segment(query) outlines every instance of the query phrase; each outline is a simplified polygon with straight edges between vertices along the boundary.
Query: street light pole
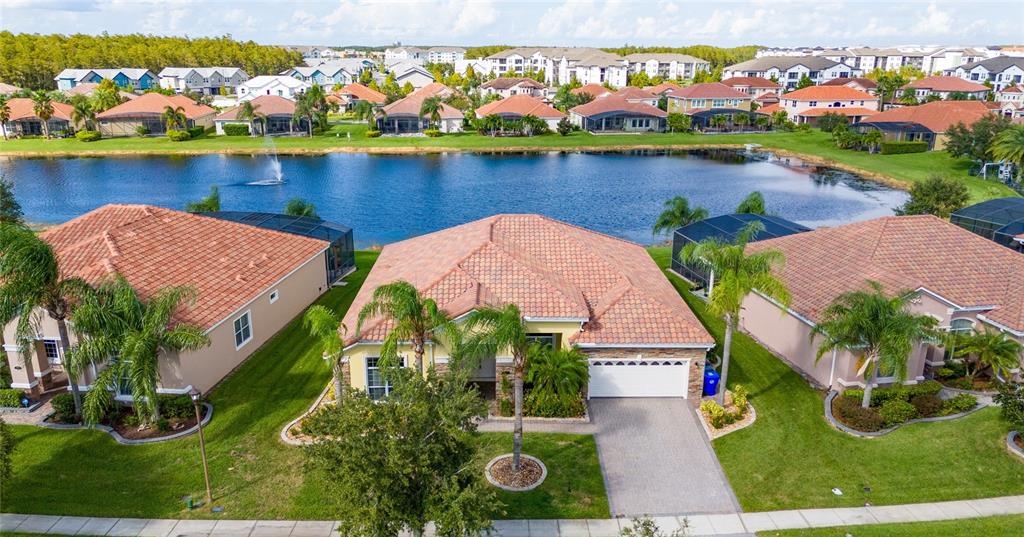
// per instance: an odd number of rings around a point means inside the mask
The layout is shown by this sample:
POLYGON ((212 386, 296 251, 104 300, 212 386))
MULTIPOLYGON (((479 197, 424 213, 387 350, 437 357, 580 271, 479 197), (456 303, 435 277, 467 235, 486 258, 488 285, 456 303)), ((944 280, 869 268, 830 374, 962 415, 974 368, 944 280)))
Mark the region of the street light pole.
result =
POLYGON ((212 507, 212 498, 210 481, 203 429, 199 403, 201 393, 193 388, 189 393, 194 405, 195 413, 197 424, 204 475, 206 490, 206 505, 212 507))

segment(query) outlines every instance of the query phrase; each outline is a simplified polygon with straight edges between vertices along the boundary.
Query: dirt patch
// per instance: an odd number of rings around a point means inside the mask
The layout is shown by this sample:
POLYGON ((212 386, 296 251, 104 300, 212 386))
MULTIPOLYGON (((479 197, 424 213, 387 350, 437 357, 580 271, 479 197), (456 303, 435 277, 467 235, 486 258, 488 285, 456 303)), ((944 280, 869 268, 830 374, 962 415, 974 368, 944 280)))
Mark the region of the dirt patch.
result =
POLYGON ((497 460, 490 467, 490 474, 493 479, 502 485, 515 488, 526 488, 539 482, 543 475, 543 470, 538 463, 522 456, 520 460, 520 470, 517 472, 513 470, 513 457, 510 455, 497 460))
POLYGON ((1021 449, 1024 450, 1024 434, 1018 434, 1014 439, 1015 444, 1021 449))

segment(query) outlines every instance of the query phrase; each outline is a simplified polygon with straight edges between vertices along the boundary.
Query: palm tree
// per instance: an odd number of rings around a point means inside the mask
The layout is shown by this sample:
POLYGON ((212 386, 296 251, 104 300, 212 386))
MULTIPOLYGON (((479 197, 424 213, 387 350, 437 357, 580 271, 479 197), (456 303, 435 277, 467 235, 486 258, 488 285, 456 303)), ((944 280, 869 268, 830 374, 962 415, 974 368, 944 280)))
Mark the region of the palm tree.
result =
POLYGON ((664 202, 664 209, 657 219, 653 227, 653 234, 658 235, 667 231, 671 231, 679 227, 708 218, 709 214, 706 208, 700 207, 695 207, 691 209, 687 198, 680 196, 676 196, 664 202))
POLYGON ((569 349, 552 349, 547 346, 534 343, 530 348, 528 355, 529 367, 526 373, 525 380, 531 383, 533 390, 539 390, 559 396, 567 396, 578 395, 587 384, 589 377, 589 369, 586 356, 576 347, 569 349))
POLYGON ((6 141, 8 138, 7 130, 6 126, 10 118, 11 113, 9 105, 7 101, 8 100, 6 95, 0 95, 0 131, 3 131, 3 136, 6 141))
POLYGON ((333 310, 321 305, 314 305, 307 310, 303 317, 303 323, 312 336, 318 339, 322 345, 324 358, 330 362, 332 368, 333 380, 336 401, 341 401, 343 386, 343 365, 346 360, 344 356, 344 347, 342 339, 342 331, 347 332, 347 328, 333 310))
POLYGON ((199 212, 215 212, 220 211, 220 199, 218 186, 215 185, 211 187, 209 195, 195 202, 190 202, 186 204, 185 210, 192 213, 199 212))
POLYGON ((773 111, 770 117, 770 122, 772 126, 776 126, 783 125, 788 121, 788 115, 786 111, 782 110, 773 111))
POLYGON ((293 198, 287 202, 284 212, 288 215, 294 216, 318 218, 315 207, 312 203, 306 201, 299 198, 293 198))
POLYGON ((93 106, 94 110, 98 113, 109 109, 120 104, 123 100, 120 91, 112 81, 104 80, 94 91, 92 96, 93 106))
POLYGON ((365 322, 377 316, 390 320, 393 326, 383 341, 380 352, 380 358, 397 365, 398 347, 404 342, 408 342, 412 348, 415 360, 415 368, 419 375, 423 373, 425 345, 435 331, 441 330, 447 333, 453 324, 445 311, 439 308, 433 299, 422 296, 416 288, 408 282, 399 280, 381 286, 374 290, 371 300, 359 312, 356 332, 360 333, 365 322))
POLYGON ((823 340, 816 353, 816 360, 820 360, 824 354, 838 350, 846 350, 860 355, 861 365, 858 373, 865 377, 865 386, 861 407, 867 408, 871 405, 872 379, 877 378, 882 370, 893 371, 900 380, 905 376, 907 360, 916 342, 932 336, 937 321, 929 316, 912 313, 908 307, 915 295, 909 291, 902 291, 893 296, 887 296, 881 284, 868 280, 869 289, 842 293, 822 312, 820 320, 811 331, 811 339, 822 335, 823 340))
POLYGON ((994 140, 991 151, 993 155, 996 159, 1012 162, 1017 166, 1019 174, 1024 174, 1024 125, 1014 125, 1006 129, 997 135, 994 140))
POLYGON ((868 146, 868 147, 871 152, 875 152, 880 144, 884 140, 884 136, 880 130, 874 129, 870 129, 861 136, 861 142, 868 146))
POLYGON ((746 114, 735 114, 733 117, 733 121, 734 125, 740 127, 748 125, 750 122, 750 116, 746 114))
POLYGON ((50 135, 48 121, 52 118, 54 111, 51 97, 49 93, 43 90, 39 90, 32 93, 31 99, 33 103, 33 112, 41 121, 42 130, 45 138, 49 139, 50 135))
POLYGON ((165 122, 167 131, 183 128, 187 124, 187 119, 183 106, 173 107, 169 105, 165 107, 161 117, 165 122))
POLYGON ((250 129, 250 135, 254 138, 256 135, 255 127, 254 123, 257 116, 258 105, 254 105, 253 102, 251 100, 243 102, 239 105, 236 111, 236 118, 240 120, 246 120, 250 129))
POLYGON ((369 128, 374 129, 375 127, 376 111, 374 106, 371 102, 363 100, 359 100, 355 106, 353 111, 356 118, 367 122, 369 128))
POLYGON ((308 92, 298 98, 295 103, 295 109, 293 114, 293 118, 296 122, 300 122, 303 118, 307 120, 308 134, 309 138, 313 136, 313 119, 315 114, 317 113, 311 99, 307 97, 308 92))
POLYGON ((507 349, 511 352, 513 360, 513 384, 514 418, 513 443, 513 470, 519 472, 523 438, 523 387, 530 343, 526 322, 518 307, 512 303, 500 308, 482 307, 472 312, 466 320, 465 330, 471 334, 469 345, 477 355, 495 355, 498 351, 507 349))
POLYGON ((1020 366, 1022 345, 1009 337, 1002 331, 986 329, 977 331, 962 338, 959 345, 953 355, 960 357, 973 357, 975 365, 973 371, 968 365, 967 376, 973 379, 976 374, 986 367, 992 368, 994 376, 1002 378, 1009 378, 1009 371, 1020 366))
POLYGON ((435 96, 427 98, 423 101, 419 112, 421 117, 427 117, 429 122, 429 126, 436 129, 441 120, 441 111, 443 107, 443 100, 439 97, 435 96))
POLYGON ((723 115, 716 115, 710 118, 710 125, 720 130, 724 130, 723 129, 727 123, 727 118, 723 115))
POLYGON ((773 270, 780 269, 786 260, 779 250, 767 249, 754 253, 746 253, 746 246, 756 233, 765 229, 761 222, 751 222, 740 232, 735 244, 722 243, 712 238, 700 242, 687 244, 680 253, 680 261, 698 265, 710 271, 713 278, 717 277, 717 285, 708 288, 708 312, 725 320, 724 340, 722 344, 721 387, 717 395, 718 403, 724 406, 733 333, 738 327, 743 300, 754 290, 785 306, 789 304, 790 294, 785 284, 773 274, 773 270))
POLYGON ((71 118, 76 126, 83 125, 86 130, 93 130, 93 124, 96 118, 96 113, 89 99, 85 96, 77 95, 72 101, 72 109, 71 118))
MULTIPOLYGON (((36 333, 33 324, 33 312, 37 307, 45 310, 50 318, 56 321, 63 355, 67 355, 70 345, 66 320, 70 314, 73 300, 89 290, 89 285, 82 278, 62 276, 53 248, 27 228, 15 225, 2 225, 0 229, 0 272, 0 325, 4 325, 17 318, 15 337, 20 346, 19 351, 22 356, 28 356, 36 333)), ((70 366, 66 368, 75 404, 76 413, 81 413, 81 398, 78 387, 78 371, 70 366)))
POLYGON ((758 191, 753 191, 739 204, 735 213, 742 214, 766 215, 764 196, 758 191))

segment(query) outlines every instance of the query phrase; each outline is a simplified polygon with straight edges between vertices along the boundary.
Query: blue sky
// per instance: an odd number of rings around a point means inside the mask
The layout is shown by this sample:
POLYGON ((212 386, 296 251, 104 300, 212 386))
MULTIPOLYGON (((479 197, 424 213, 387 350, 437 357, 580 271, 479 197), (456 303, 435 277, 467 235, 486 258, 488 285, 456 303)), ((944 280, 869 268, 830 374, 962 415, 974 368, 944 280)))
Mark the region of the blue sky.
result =
POLYGON ((386 45, 391 43, 472 45, 493 44, 597 46, 709 44, 727 46, 745 44, 776 46, 809 45, 880 45, 925 44, 972 45, 1024 43, 1024 5, 1023 1, 919 0, 826 0, 816 1, 760 0, 306 0, 295 1, 229 0, 0 0, 0 28, 14 32, 109 33, 141 32, 168 35, 210 36, 227 34, 264 43, 341 45, 346 44, 386 45))

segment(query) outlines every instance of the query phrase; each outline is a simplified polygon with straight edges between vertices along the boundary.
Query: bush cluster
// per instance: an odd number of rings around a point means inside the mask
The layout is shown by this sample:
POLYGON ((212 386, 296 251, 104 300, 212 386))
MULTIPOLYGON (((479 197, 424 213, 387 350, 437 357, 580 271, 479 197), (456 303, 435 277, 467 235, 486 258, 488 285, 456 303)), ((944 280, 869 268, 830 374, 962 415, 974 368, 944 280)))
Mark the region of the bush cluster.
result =
POLYGON ((58 419, 64 422, 74 422, 78 421, 74 403, 73 395, 70 393, 62 393, 55 396, 51 399, 51 405, 58 419))
POLYGON ((442 136, 442 132, 438 129, 430 128, 432 129, 427 129, 422 132, 428 137, 432 137, 433 138, 442 136))
POLYGON ((897 425, 918 417, 918 412, 916 407, 911 403, 901 399, 893 399, 888 400, 879 407, 878 412, 882 418, 886 426, 890 426, 897 425))
POLYGON ((743 419, 748 410, 748 402, 749 392, 741 385, 735 385, 732 391, 732 400, 735 410, 729 411, 712 399, 704 400, 700 406, 700 410, 705 413, 710 423, 715 429, 719 429, 743 419))
POLYGON ((195 414, 194 406, 191 398, 187 395, 174 395, 162 394, 157 396, 161 415, 166 418, 186 419, 193 418, 195 414))
MULTIPOLYGON (((891 387, 873 389, 870 404, 873 408, 880 406, 890 399, 898 399, 909 402, 914 397, 920 395, 936 395, 941 391, 942 385, 938 382, 933 380, 929 380, 912 385, 899 385, 891 387)), ((863 389, 848 389, 843 392, 843 396, 849 398, 859 401, 863 398, 863 389)))
POLYGON ((904 141, 888 141, 880 143, 880 151, 882 155, 895 154, 902 154, 926 152, 928 149, 928 142, 904 141))
POLYGON ((150 130, 146 127, 142 125, 140 125, 136 127, 135 132, 140 137, 149 135, 150 134, 150 130))
POLYGON ((926 394, 914 396, 909 402, 915 407, 920 417, 931 417, 940 413, 944 406, 943 400, 937 395, 926 394))
POLYGON ((250 135, 250 130, 249 125, 243 124, 225 124, 222 128, 224 135, 229 136, 246 136, 250 135))
POLYGON ((885 421, 881 414, 874 408, 862 408, 857 399, 849 397, 836 397, 833 401, 832 413, 841 422, 855 430, 867 432, 874 432, 882 429, 885 421))
POLYGON ((94 131, 83 130, 79 131, 75 134, 75 138, 83 142, 91 142, 99 140, 102 136, 100 132, 94 131))
POLYGON ((20 400, 24 390, 18 389, 0 389, 0 407, 20 407, 21 405, 20 400))
POLYGON ((381 136, 382 134, 381 130, 372 129, 371 130, 367 130, 365 134, 369 138, 376 138, 381 136))
POLYGON ((945 401, 943 407, 941 414, 946 415, 956 414, 966 412, 971 410, 977 406, 977 400, 975 396, 968 394, 959 394, 954 397, 945 401))
POLYGON ((173 141, 177 142, 186 141, 192 138, 191 134, 187 131, 183 131, 171 129, 166 131, 167 138, 173 141))
POLYGON ((1000 404, 1002 417, 1019 430, 1024 430, 1024 384, 1013 382, 1003 383, 999 388, 999 393, 994 398, 995 402, 1000 404))
POLYGON ((185 130, 189 134, 190 138, 196 138, 202 135, 206 132, 205 128, 201 126, 196 126, 185 130))

